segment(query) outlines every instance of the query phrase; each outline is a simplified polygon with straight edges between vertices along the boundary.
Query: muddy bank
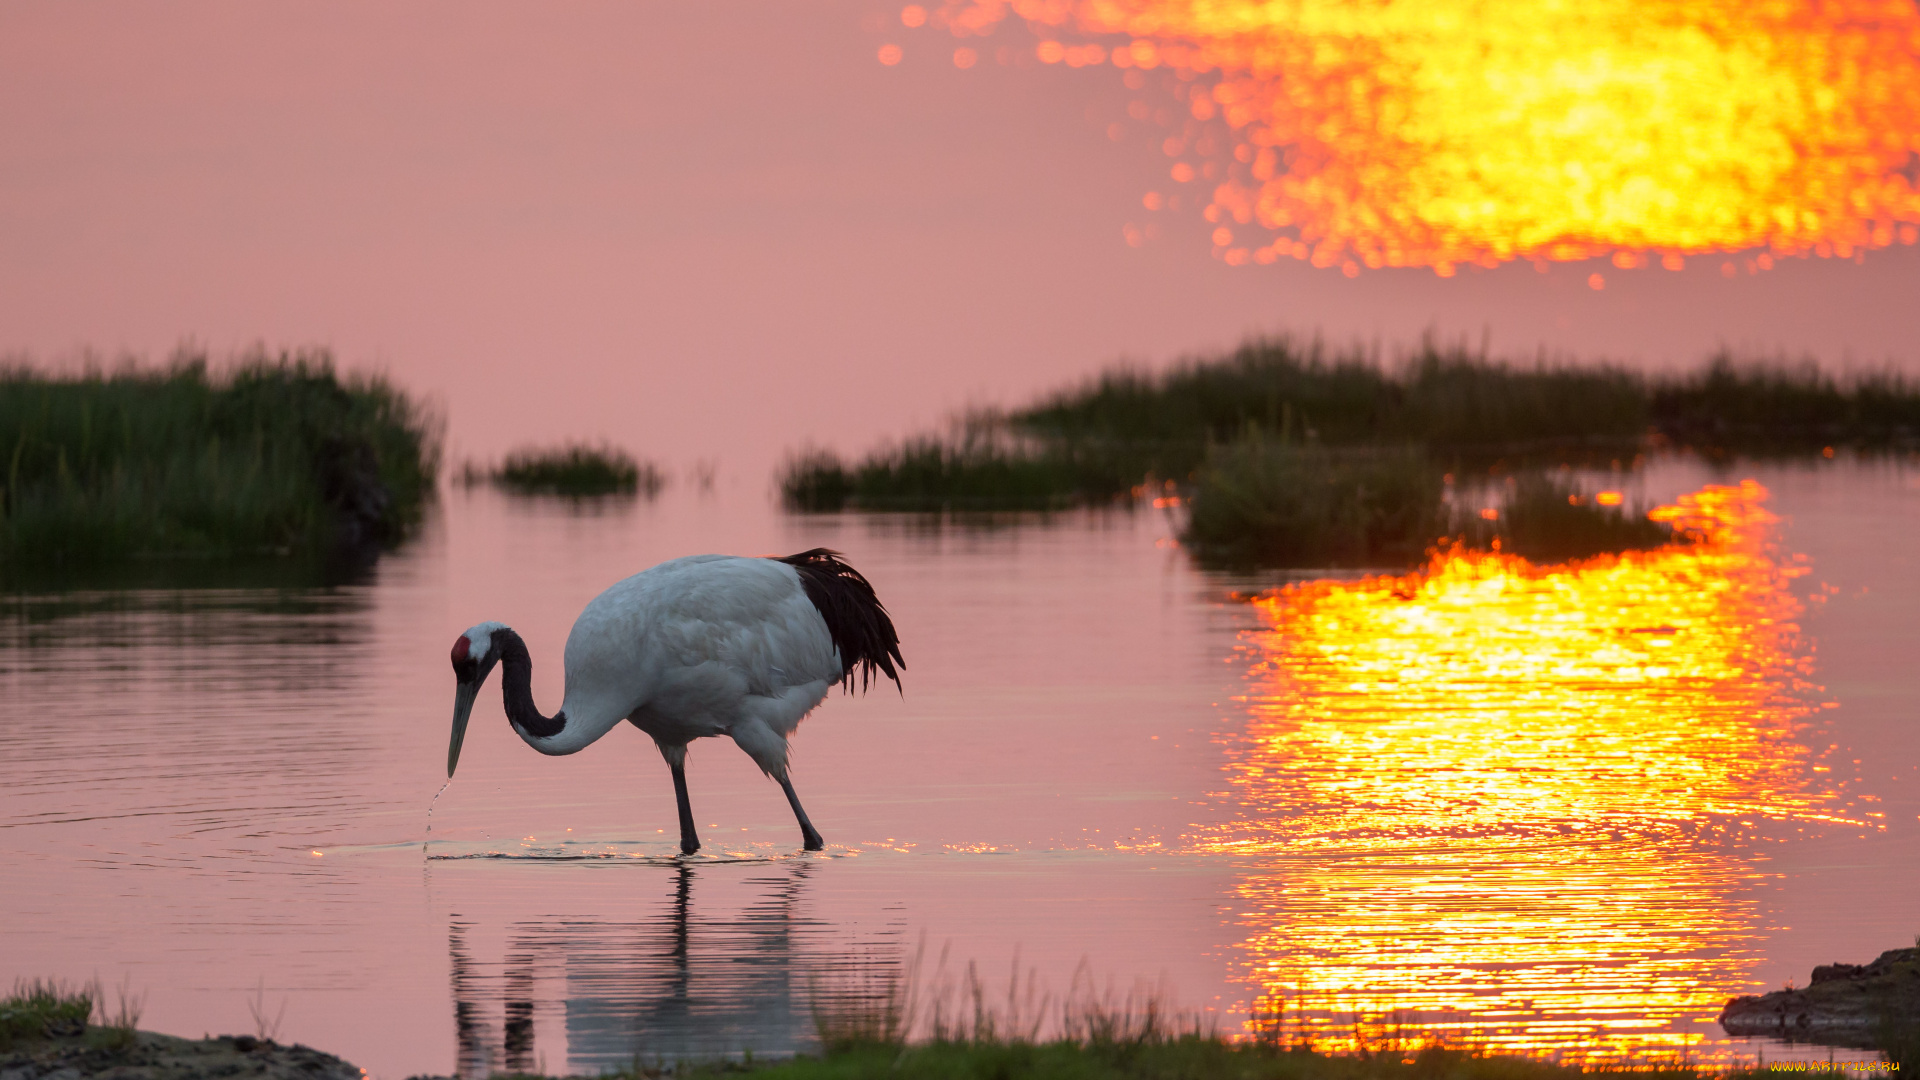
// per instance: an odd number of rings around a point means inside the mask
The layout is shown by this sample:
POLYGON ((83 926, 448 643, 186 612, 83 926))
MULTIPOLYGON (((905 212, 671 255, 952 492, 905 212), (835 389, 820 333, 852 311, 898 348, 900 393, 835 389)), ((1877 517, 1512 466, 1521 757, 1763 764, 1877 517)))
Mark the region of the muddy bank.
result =
POLYGON ((363 1080, 361 1069, 337 1057, 300 1045, 286 1046, 244 1035, 192 1040, 148 1032, 136 1032, 130 1041, 111 1037, 114 1033, 94 1028, 82 1034, 34 1040, 0 1053, 0 1080, 77 1080, 110 1076, 115 1080, 194 1080, 209 1077, 237 1080, 363 1080))
POLYGON ((1891 949, 1866 965, 1836 963, 1815 968, 1808 986, 1731 999, 1718 1020, 1725 1031, 1733 1036, 1767 1036, 1864 1048, 1877 1048, 1883 1029, 1920 1026, 1920 948, 1891 949))

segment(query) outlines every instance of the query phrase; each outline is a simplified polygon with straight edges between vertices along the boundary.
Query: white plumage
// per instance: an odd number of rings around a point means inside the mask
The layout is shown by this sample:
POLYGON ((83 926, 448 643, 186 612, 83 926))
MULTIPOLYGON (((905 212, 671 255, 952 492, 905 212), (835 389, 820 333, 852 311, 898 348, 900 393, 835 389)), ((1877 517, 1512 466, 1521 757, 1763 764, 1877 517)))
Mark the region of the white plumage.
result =
POLYGON ((788 773, 788 738, 837 680, 850 684, 856 667, 862 667, 863 686, 877 668, 898 684, 896 665, 904 668, 892 623, 865 578, 822 548, 781 559, 702 555, 671 560, 616 583, 587 604, 569 634, 564 655, 566 690, 560 710, 549 719, 531 701, 531 660, 519 635, 497 621, 478 624, 457 638, 451 655, 458 685, 447 774, 454 772, 473 700, 495 663, 504 664, 503 699, 509 722, 528 744, 546 755, 570 754, 585 748, 626 719, 652 736, 671 768, 679 805, 684 853, 699 849, 683 775, 687 744, 697 738, 727 735, 784 788, 810 850, 823 846, 794 793, 788 773))

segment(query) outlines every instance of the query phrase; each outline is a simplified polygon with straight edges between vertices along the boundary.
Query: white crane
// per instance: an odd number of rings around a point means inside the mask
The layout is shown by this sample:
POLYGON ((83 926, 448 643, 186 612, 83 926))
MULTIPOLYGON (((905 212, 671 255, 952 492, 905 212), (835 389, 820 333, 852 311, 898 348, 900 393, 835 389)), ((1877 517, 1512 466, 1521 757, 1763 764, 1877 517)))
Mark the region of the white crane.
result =
POLYGON ((494 665, 503 664, 503 707, 513 729, 533 748, 548 755, 575 754, 627 719, 652 737, 672 770, 681 829, 681 851, 689 856, 699 849, 684 773, 687 745, 692 739, 726 734, 782 787, 801 828, 806 850, 820 850, 824 842, 808 818, 789 779, 787 738, 837 681, 850 691, 858 668, 864 691, 877 669, 900 685, 897 668, 904 668, 894 625, 866 579, 826 548, 780 558, 703 555, 670 560, 619 582, 588 603, 568 635, 564 656, 565 690, 561 708, 551 718, 539 712, 531 695, 531 657, 521 636, 500 622, 482 622, 463 633, 451 647, 456 693, 448 765, 452 779, 474 700, 494 665))

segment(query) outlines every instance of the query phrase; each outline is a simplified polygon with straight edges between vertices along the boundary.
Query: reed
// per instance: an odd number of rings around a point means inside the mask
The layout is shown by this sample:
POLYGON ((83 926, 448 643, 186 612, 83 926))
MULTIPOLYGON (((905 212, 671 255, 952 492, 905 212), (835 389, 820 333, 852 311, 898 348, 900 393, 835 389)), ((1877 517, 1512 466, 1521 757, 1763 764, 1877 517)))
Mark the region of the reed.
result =
POLYGON ((437 461, 437 423, 421 406, 382 378, 336 376, 330 354, 314 352, 246 355, 221 376, 210 375, 204 354, 178 354, 165 370, 51 376, 18 364, 0 370, 0 554, 0 565, 96 565, 145 556, 232 556, 366 549, 397 542, 417 523, 433 490, 437 461))
POLYGON ((1324 1054, 1308 1050, 1276 1050, 1247 1042, 1205 1037, 1185 1037, 1135 1045, 1096 1045, 1063 1040, 1035 1044, 1006 1042, 925 1044, 901 1050, 870 1047, 752 1067, 714 1065, 676 1069, 673 1076, 751 1075, 769 1080, 1155 1080, 1575 1080, 1584 1076, 1627 1073, 1650 1080, 1704 1080, 1709 1077, 1745 1080, 1763 1075, 1754 1071, 1712 1071, 1674 1064, 1585 1069, 1544 1059, 1481 1052, 1434 1043, 1406 1055, 1324 1054))
MULTIPOLYGON (((500 465, 484 474, 484 478, 508 491, 524 494, 547 494, 576 497, 629 494, 655 496, 664 485, 664 475, 654 463, 639 461, 622 449, 605 444, 595 445, 573 443, 551 448, 525 447, 507 453, 500 465)), ((465 479, 470 483, 477 479, 470 465, 465 479)))
POLYGON ((116 989, 116 1006, 109 1012, 104 989, 96 978, 90 988, 89 998, 99 1017, 97 1025, 87 1032, 84 1023, 80 1026, 94 1045, 110 1049, 129 1049, 138 1043, 138 1026, 144 1006, 144 996, 136 994, 131 990, 131 975, 128 974, 116 989))
POLYGON ((1530 474, 1514 478, 1492 535, 1500 539, 1502 549, 1536 563, 1557 563, 1634 550, 1645 550, 1684 540, 1671 526, 1648 518, 1646 507, 1628 507, 1624 504, 1608 505, 1564 475, 1530 474))
POLYGON ((1529 364, 1495 360, 1462 344, 1446 345, 1429 336, 1394 366, 1357 347, 1333 351, 1320 342, 1279 337, 1252 339, 1225 356, 1188 359, 1157 376, 1119 367, 1010 415, 1015 426, 1071 442, 1152 447, 1164 457, 1159 472, 1176 475, 1183 456, 1194 460, 1197 446, 1233 440, 1253 424, 1275 431, 1290 417, 1303 434, 1330 445, 1415 443, 1432 452, 1495 454, 1638 446, 1650 433, 1670 444, 1748 453, 1816 450, 1831 445, 1911 444, 1920 438, 1920 381, 1887 369, 1834 376, 1809 359, 1739 358, 1723 349, 1694 371, 1649 376, 1604 362, 1583 364, 1541 356, 1529 364))
MULTIPOLYGON (((1752 1075, 1739 1069, 1710 1074, 1683 1061, 1608 1062, 1589 1066, 1494 1052, 1471 1042, 1450 1042, 1397 1014, 1353 1017, 1353 1050, 1334 1053, 1318 1051, 1303 1033, 1287 1031, 1285 1015, 1277 1008, 1255 1020, 1250 1037, 1226 1037, 1202 1017, 1176 1009, 1167 986, 1138 986, 1124 995, 1097 990, 1083 963, 1065 996, 1055 1001, 1015 959, 1003 991, 986 986, 972 963, 945 980, 939 972, 921 986, 917 960, 874 984, 869 977, 854 995, 836 994, 832 1025, 821 1030, 822 1054, 776 1062, 681 1064, 672 1075, 688 1077, 748 1074, 773 1080, 882 1080, 886 1078, 939 1078, 943 1080, 1214 1080, 1571 1080, 1594 1073, 1630 1072, 1659 1080, 1700 1080, 1709 1074, 1742 1080, 1752 1075)), ((656 1075, 638 1067, 626 1076, 656 1075)))
POLYGON ((1456 543, 1470 549, 1498 548, 1536 563, 1553 564, 1690 541, 1667 524, 1650 519, 1646 507, 1604 503, 1565 471, 1524 473, 1506 478, 1490 520, 1447 498, 1441 469, 1418 450, 1359 452, 1298 445, 1254 436, 1216 450, 1190 487, 1187 524, 1181 538, 1203 564, 1232 568, 1326 569, 1331 568, 1404 569, 1423 564, 1432 550, 1456 543))
POLYGON ((1606 363, 1581 364, 1543 356, 1512 363, 1430 336, 1391 365, 1363 347, 1332 349, 1320 341, 1281 337, 1253 338, 1226 355, 1186 359, 1157 375, 1123 365, 1006 414, 974 413, 943 434, 923 434, 850 462, 817 451, 791 459, 779 478, 784 500, 797 510, 1053 508, 1122 498, 1150 475, 1189 483, 1210 467, 1211 455, 1257 432, 1293 431, 1303 444, 1333 448, 1412 448, 1464 468, 1628 457, 1651 443, 1696 448, 1715 456, 1818 452, 1841 444, 1868 447, 1920 445, 1920 382, 1888 371, 1836 378, 1809 362, 1737 359, 1724 352, 1691 373, 1651 376, 1606 363))
POLYGON ((1138 480, 1130 465, 1121 469, 1097 455, 1078 453, 1076 448, 1021 435, 996 414, 975 413, 961 419, 949 434, 918 436, 849 464, 830 451, 811 449, 789 458, 778 477, 782 500, 789 508, 804 511, 832 511, 854 506, 862 509, 920 511, 985 509, 1050 510, 1124 493, 1138 480))
POLYGON ((1911 1069, 1920 1064, 1920 1022, 1909 1016, 1889 1016, 1884 1018, 1874 1027, 1873 1042, 1884 1060, 1899 1068, 1911 1069))
POLYGON ((1272 432, 1291 425, 1308 439, 1331 445, 1420 445, 1431 450, 1618 443, 1630 446, 1646 432, 1648 414, 1641 377, 1612 365, 1579 366, 1540 358, 1531 365, 1514 365, 1429 337, 1392 369, 1360 346, 1334 351, 1318 340, 1266 337, 1248 340, 1226 356, 1184 360, 1159 376, 1119 368, 1012 414, 1014 424, 1071 443, 1151 447, 1161 475, 1180 475, 1201 463, 1208 444, 1232 441, 1256 426, 1272 432))
POLYGON ((1299 568, 1411 566, 1449 531, 1440 470, 1416 450, 1336 453, 1320 446, 1265 438, 1256 433, 1214 451, 1192 485, 1183 539, 1202 561, 1218 565, 1299 568))
POLYGON ((1723 350, 1693 374, 1657 380, 1651 388, 1651 406, 1655 428, 1670 442, 1714 450, 1764 454, 1803 453, 1837 445, 1865 446, 1911 445, 1920 438, 1920 382, 1892 371, 1867 372, 1836 379, 1811 360, 1790 361, 1782 358, 1741 361, 1723 350))
POLYGON ((853 473, 835 452, 820 447, 808 447, 786 458, 780 469, 777 481, 783 503, 788 509, 798 512, 836 512, 846 508, 855 493, 853 473))
POLYGON ((1054 509, 1080 501, 1085 495, 1070 463, 1050 454, 948 443, 928 438, 911 440, 890 451, 865 460, 853 471, 853 497, 863 509, 924 510, 983 508, 1012 509, 1054 509))

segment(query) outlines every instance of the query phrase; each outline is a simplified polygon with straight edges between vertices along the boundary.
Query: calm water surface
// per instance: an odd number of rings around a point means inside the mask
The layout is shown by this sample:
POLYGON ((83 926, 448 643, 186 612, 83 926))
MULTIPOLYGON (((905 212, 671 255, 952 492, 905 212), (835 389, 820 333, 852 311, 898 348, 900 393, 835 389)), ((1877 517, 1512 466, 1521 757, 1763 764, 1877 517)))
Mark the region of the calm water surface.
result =
POLYGON ((1723 1000, 1911 942, 1920 925, 1920 628, 1920 471, 1888 463, 1709 470, 1686 461, 1657 467, 1633 486, 1657 500, 1752 477, 1765 487, 1707 497, 1719 539, 1699 549, 1544 577, 1469 559, 1428 577, 1296 584, 1200 573, 1173 544, 1167 514, 1149 510, 945 526, 907 517, 786 517, 750 486, 592 510, 453 492, 427 534, 360 584, 325 589, 133 590, 14 594, 0 600, 2 979, 46 975, 126 984, 146 997, 143 1026, 187 1035, 278 1029, 386 1076, 525 1068, 593 1072, 633 1060, 806 1049, 815 1001, 868 993, 914 960, 931 994, 973 962, 996 989, 1016 970, 1047 1000, 1151 987, 1233 1031, 1257 1008, 1338 1046, 1358 1015, 1387 1013, 1503 1046, 1573 1054, 1793 1055, 1792 1048, 1726 1039, 1712 1022, 1723 1000), (457 781, 440 794, 452 687, 445 651, 459 630, 488 617, 514 624, 534 649, 536 698, 550 709, 561 696, 560 647, 578 609, 610 581, 669 557, 703 551, 783 553, 823 544, 845 550, 895 612, 908 662, 905 695, 833 696, 796 737, 796 783, 829 848, 805 857, 782 796, 730 742, 698 743, 688 770, 706 852, 676 860, 672 784, 649 739, 623 729, 573 758, 540 758, 509 731, 492 695, 477 709, 457 781))

